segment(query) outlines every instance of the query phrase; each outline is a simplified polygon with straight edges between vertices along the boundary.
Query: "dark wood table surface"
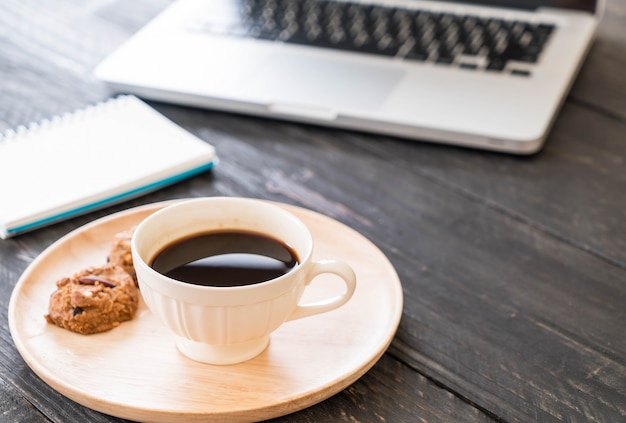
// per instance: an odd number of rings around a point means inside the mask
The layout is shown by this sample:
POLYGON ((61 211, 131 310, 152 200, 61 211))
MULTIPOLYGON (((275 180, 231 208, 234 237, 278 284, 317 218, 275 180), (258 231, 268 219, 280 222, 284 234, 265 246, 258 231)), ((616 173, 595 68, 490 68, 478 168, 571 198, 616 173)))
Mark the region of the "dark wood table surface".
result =
MULTIPOLYGON (((222 162, 212 171, 146 196, 0 242, 0 421, 107 422, 122 420, 89 409, 69 400, 41 381, 22 360, 9 333, 7 314, 10 296, 20 275, 38 254, 61 236, 97 218, 134 206, 174 198, 218 195, 256 197, 301 206, 329 216, 361 232, 386 254, 399 274, 404 290, 404 313, 392 345, 377 364, 354 384, 326 401, 275 421, 312 422, 324 421, 367 422, 626 422, 626 0, 608 0, 607 11, 592 49, 560 113, 545 148, 537 155, 522 157, 472 150, 151 102, 156 109, 217 148, 222 162)), ((0 131, 77 109, 113 96, 91 73, 96 64, 170 2, 165 0, 3 0, 0 4, 0 131)))

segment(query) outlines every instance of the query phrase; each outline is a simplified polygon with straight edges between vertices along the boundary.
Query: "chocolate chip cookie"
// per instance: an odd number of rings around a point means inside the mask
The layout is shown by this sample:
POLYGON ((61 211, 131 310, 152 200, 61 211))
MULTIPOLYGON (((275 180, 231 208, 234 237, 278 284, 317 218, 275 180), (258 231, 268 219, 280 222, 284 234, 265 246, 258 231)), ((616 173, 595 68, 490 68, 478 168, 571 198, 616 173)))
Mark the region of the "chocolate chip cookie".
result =
POLYGON ((50 297, 48 313, 44 316, 48 322, 77 333, 90 334, 107 331, 118 326, 123 322, 132 319, 137 309, 139 300, 139 294, 134 280, 122 267, 110 264, 100 267, 90 267, 79 272, 70 277, 64 277, 57 281, 57 288, 50 297))

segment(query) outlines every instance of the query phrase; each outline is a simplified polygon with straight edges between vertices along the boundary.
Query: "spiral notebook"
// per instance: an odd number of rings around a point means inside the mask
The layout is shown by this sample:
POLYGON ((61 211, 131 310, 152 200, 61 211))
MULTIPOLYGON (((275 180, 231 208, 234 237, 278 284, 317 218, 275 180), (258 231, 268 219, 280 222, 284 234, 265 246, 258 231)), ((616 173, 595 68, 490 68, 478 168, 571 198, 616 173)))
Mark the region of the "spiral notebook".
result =
POLYGON ((134 197, 147 193, 209 169, 216 163, 216 153, 214 147, 185 130, 134 96, 126 95, 62 116, 0 135, 0 235, 3 239, 134 197))

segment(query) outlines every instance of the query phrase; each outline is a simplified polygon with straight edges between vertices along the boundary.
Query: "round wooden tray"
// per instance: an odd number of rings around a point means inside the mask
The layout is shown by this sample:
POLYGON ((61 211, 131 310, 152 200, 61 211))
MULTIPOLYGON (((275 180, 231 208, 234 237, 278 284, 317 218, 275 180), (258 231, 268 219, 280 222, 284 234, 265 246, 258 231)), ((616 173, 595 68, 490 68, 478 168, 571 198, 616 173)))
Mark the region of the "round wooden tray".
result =
MULTIPOLYGON (((151 213, 172 202, 166 202, 130 209, 95 221, 70 233, 46 249, 23 273, 12 294, 8 316, 11 333, 18 350, 31 369, 50 386, 80 404, 110 415, 138 421, 170 422, 180 418, 187 422, 204 421, 256 421, 280 416, 300 410, 326 399, 353 383, 375 364, 388 347, 400 322, 403 300, 401 284, 391 263, 376 246, 351 228, 318 213, 289 205, 279 204, 301 218, 310 229, 315 239, 315 259, 343 259, 353 267, 357 275, 357 287, 353 298, 341 308, 324 314, 286 323, 272 334, 269 347, 259 356, 249 362, 228 366, 214 366, 195 362, 183 356, 175 347, 173 337, 155 318, 142 301, 134 319, 109 332, 86 336, 77 334, 46 323, 44 317, 56 280, 88 266, 104 264, 114 235, 135 225, 151 213)), ((331 276, 322 275, 306 290, 303 301, 312 301, 344 287, 331 276)))

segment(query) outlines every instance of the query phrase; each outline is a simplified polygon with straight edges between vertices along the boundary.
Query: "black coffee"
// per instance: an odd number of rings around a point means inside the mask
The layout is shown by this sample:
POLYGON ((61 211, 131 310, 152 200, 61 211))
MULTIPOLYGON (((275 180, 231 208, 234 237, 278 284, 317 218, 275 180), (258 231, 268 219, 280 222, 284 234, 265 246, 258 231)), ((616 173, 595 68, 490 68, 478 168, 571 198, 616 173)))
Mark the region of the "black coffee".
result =
POLYGON ((152 260, 151 267, 160 273, 177 280, 198 285, 225 287, 247 285, 267 281, 288 273, 298 264, 298 257, 291 248, 280 241, 264 235, 241 231, 218 231, 191 236, 178 240, 167 246, 152 260))

